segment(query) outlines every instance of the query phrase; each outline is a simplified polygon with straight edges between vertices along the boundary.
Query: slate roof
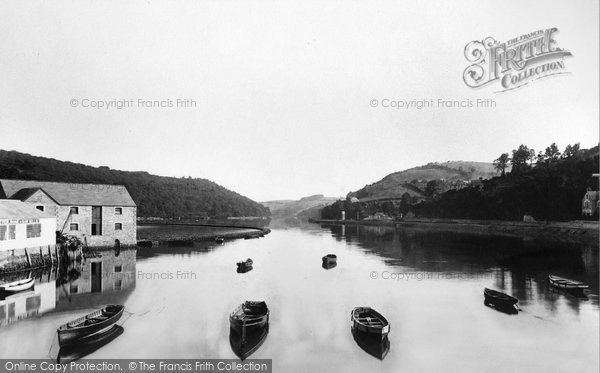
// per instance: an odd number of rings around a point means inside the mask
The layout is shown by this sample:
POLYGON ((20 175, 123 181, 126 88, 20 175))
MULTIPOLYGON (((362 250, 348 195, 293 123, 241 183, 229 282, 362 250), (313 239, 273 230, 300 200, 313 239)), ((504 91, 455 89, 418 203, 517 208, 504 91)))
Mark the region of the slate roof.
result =
POLYGON ((135 207, 136 205, 126 188, 122 185, 90 184, 67 183, 43 181, 0 179, 0 197, 3 193, 6 198, 24 201, 39 189, 43 190, 46 194, 60 205, 77 206, 112 206, 135 207))
POLYGON ((4 200, 0 199, 0 219, 20 219, 43 218, 54 218, 54 216, 43 212, 34 207, 30 204, 26 203, 16 200, 4 200))

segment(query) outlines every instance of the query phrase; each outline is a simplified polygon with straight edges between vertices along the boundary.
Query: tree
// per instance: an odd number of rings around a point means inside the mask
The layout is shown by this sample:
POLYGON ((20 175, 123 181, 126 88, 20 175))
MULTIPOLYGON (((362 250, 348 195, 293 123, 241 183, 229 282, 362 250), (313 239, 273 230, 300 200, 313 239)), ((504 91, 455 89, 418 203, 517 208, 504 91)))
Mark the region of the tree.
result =
POLYGON ((562 155, 563 158, 568 158, 579 155, 580 153, 580 143, 577 143, 573 145, 567 145, 562 155))
POLYGON ((512 172, 516 173, 520 173, 530 168, 529 161, 533 160, 535 156, 535 152, 533 149, 529 149, 526 145, 521 144, 517 150, 512 150, 512 157, 510 161, 512 165, 512 172))
POLYGON ((549 147, 546 148, 545 153, 546 158, 550 160, 551 162, 555 161, 559 159, 561 154, 557 147, 556 143, 552 143, 549 147))
POLYGON ((501 173, 501 176, 505 176, 505 171, 508 166, 508 164, 511 160, 508 153, 504 153, 500 155, 500 157, 493 161, 493 165, 495 170, 501 173))

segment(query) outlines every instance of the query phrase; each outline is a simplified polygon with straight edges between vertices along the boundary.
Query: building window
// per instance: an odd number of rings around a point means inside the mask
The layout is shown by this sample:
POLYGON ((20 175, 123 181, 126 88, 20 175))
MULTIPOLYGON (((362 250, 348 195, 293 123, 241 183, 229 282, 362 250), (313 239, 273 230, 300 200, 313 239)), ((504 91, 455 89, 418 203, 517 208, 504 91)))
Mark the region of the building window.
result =
POLYGON ((70 214, 79 214, 79 210, 78 207, 70 207, 70 214))
POLYGON ((44 206, 42 205, 38 206, 36 206, 37 209, 43 212, 44 210, 44 206))
POLYGON ((28 238, 32 238, 41 237, 41 224, 27 224, 26 227, 26 237, 28 238))
POLYGON ((115 215, 122 215, 122 209, 121 207, 117 207, 116 209, 115 207, 115 215))
POLYGON ((6 240, 7 238, 6 239, 7 226, 1 225, 0 226, 0 241, 6 240))
POLYGON ((114 283, 113 289, 117 291, 120 290, 121 290, 122 286, 122 280, 118 279, 119 280, 115 280, 114 283))
POLYGON ((70 226, 70 230, 73 231, 78 231, 78 224, 76 223, 71 223, 70 226))
POLYGON ((122 272, 122 265, 115 265, 114 267, 114 271, 115 273, 119 273, 122 272))
POLYGON ((122 223, 115 223, 115 230, 122 230, 122 223))
POLYGON ((78 286, 74 284, 71 284, 70 287, 70 294, 74 294, 78 293, 78 286))
POLYGON ((13 240, 16 239, 16 226, 14 225, 9 225, 8 238, 9 240, 13 240))

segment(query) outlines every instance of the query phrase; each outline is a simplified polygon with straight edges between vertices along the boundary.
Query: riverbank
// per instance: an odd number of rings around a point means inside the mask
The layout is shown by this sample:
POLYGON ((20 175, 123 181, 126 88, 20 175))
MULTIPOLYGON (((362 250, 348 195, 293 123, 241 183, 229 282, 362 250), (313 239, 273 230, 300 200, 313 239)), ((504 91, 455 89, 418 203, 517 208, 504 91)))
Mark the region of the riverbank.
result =
POLYGON ((588 241, 597 243, 599 239, 600 226, 599 222, 595 221, 551 222, 550 223, 540 222, 498 221, 455 219, 410 219, 398 221, 371 220, 367 221, 345 220, 329 220, 319 219, 311 222, 322 224, 353 225, 387 226, 391 227, 459 232, 478 234, 525 237, 542 237, 547 239, 588 241))
POLYGON ((223 237, 224 239, 257 238, 268 234, 272 231, 268 228, 247 227, 222 225, 211 225, 180 223, 172 224, 160 224, 156 225, 152 224, 142 224, 138 225, 138 246, 146 247, 159 246, 179 245, 199 241, 213 241, 218 237, 223 237))

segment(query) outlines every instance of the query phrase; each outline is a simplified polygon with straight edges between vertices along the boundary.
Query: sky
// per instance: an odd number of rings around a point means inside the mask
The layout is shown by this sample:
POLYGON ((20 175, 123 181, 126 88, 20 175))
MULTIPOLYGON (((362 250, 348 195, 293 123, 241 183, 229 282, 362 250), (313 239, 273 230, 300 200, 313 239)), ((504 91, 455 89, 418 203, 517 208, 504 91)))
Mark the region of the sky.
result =
POLYGON ((0 149, 122 170, 144 171, 163 176, 206 178, 257 201, 299 198, 317 193, 337 197, 377 181, 390 173, 428 163, 457 160, 489 162, 523 143, 539 151, 555 141, 561 149, 579 141, 584 149, 599 143, 599 13, 597 1, 377 1, 228 1, 150 1, 115 2, 97 1, 0 1, 0 149), (463 82, 463 72, 469 65, 463 51, 469 42, 492 36, 502 43, 526 33, 554 27, 560 30, 554 37, 559 47, 570 51, 573 56, 565 59, 567 73, 541 79, 516 90, 498 92, 499 84, 473 89, 463 82), (391 101, 420 100, 449 101, 495 100, 495 107, 466 107, 390 108, 391 101), (147 101, 162 101, 148 106, 147 101))

